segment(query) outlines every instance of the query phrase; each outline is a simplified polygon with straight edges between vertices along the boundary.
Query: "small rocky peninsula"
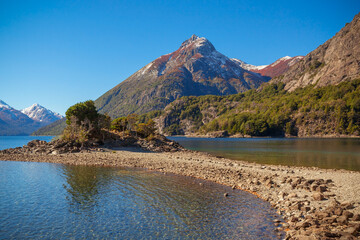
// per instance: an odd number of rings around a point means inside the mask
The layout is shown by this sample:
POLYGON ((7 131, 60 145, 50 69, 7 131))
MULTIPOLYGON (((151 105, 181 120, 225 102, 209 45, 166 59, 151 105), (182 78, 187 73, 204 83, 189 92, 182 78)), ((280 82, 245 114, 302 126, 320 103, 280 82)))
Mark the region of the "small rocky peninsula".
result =
POLYGON ((28 144, 21 147, 7 149, 0 151, 3 154, 27 154, 31 155, 35 154, 44 155, 52 155, 76 153, 104 152, 110 149, 123 149, 125 148, 136 149, 136 151, 163 152, 169 152, 184 151, 185 149, 178 143, 168 139, 162 135, 155 135, 150 139, 146 139, 129 135, 123 135, 106 132, 112 136, 103 141, 96 139, 80 143, 74 140, 67 141, 59 139, 49 142, 38 140, 31 140, 28 144))

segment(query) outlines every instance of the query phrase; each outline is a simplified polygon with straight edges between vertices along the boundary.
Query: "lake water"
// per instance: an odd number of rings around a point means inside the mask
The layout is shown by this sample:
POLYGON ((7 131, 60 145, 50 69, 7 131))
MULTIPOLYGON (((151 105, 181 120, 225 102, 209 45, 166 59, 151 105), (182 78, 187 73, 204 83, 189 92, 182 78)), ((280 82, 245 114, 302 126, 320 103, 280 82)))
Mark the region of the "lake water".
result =
POLYGON ((275 164, 295 166, 307 166, 311 167, 344 169, 360 171, 360 139, 314 139, 282 138, 205 138, 168 137, 178 142, 185 147, 192 150, 202 151, 211 153, 215 155, 234 159, 263 164, 275 164))
POLYGON ((116 239, 275 239, 279 239, 275 232, 274 219, 278 217, 268 203, 263 201, 248 193, 209 182, 191 178, 130 169, 64 165, 60 164, 25 162, 0 161, 0 239, 116 239), (229 192, 229 197, 224 197, 224 192, 229 192))
MULTIPOLYGON (((259 199, 249 193, 206 181, 193 178, 132 169, 103 167, 79 166, 46 163, 26 162, 0 161, 0 239, 186 239, 282 239, 275 231, 273 219, 280 218, 267 202, 259 199), (228 197, 223 197, 226 192, 230 193, 228 197)), ((0 137, 0 149, 21 146, 35 138, 31 137, 0 137)), ((45 137, 41 140, 51 140, 45 137)))
POLYGON ((27 144, 29 141, 37 139, 47 141, 52 141, 50 140, 54 137, 52 136, 0 136, 0 150, 6 149, 9 148, 22 147, 22 146, 27 144))

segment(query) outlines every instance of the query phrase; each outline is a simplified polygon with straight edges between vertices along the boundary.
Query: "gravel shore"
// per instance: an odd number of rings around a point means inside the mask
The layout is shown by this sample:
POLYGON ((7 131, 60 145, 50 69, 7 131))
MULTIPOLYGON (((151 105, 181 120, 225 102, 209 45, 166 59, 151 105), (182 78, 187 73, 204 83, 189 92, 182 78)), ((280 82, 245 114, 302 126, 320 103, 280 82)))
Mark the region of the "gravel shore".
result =
POLYGON ((119 150, 104 150, 76 153, 52 154, 26 153, 21 154, 0 152, 0 160, 44 162, 83 165, 111 166, 128 167, 138 167, 161 172, 166 172, 199 178, 230 186, 250 192, 263 199, 270 202, 273 207, 277 209, 279 214, 283 216, 285 222, 279 221, 273 224, 278 226, 279 233, 285 230, 287 239, 358 239, 360 227, 360 172, 355 172, 344 170, 335 170, 301 167, 293 167, 269 165, 263 165, 215 157, 205 153, 189 151, 155 153, 143 151, 137 148, 124 148, 119 150))

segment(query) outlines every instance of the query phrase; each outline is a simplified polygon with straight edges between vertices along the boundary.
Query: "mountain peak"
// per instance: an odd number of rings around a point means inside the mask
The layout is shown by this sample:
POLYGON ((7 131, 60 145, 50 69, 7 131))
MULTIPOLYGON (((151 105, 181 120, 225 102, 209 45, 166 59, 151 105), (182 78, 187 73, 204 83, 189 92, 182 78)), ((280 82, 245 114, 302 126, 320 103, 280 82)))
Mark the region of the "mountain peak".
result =
POLYGON ((161 56, 145 66, 115 87, 107 92, 95 101, 98 110, 102 113, 106 112, 112 117, 119 117, 133 113, 142 114, 150 111, 163 109, 166 105, 183 96, 216 95, 223 95, 234 94, 258 87, 264 82, 269 80, 256 73, 245 70, 226 56, 215 50, 214 46, 206 38, 193 35, 181 44, 180 48, 171 53, 161 56))
POLYGON ((53 112, 37 103, 35 103, 29 107, 22 110, 20 111, 32 119, 36 121, 49 123, 57 120, 62 118, 62 116, 60 114, 53 112))
POLYGON ((198 37, 197 35, 193 34, 189 39, 185 41, 181 44, 180 49, 184 49, 195 50, 195 52, 198 52, 202 54, 207 54, 212 52, 215 51, 215 48, 209 40, 203 37, 198 37))
POLYGON ((193 34, 189 40, 193 40, 193 41, 199 38, 197 35, 193 34))

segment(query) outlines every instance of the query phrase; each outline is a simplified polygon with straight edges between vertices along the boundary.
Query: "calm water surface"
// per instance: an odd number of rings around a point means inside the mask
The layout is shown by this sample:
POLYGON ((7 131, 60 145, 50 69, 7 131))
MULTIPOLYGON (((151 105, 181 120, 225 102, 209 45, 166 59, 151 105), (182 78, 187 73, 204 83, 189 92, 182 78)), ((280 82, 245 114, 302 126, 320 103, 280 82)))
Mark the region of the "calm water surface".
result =
POLYGON ((22 146, 27 144, 29 141, 37 139, 39 140, 50 141, 54 137, 52 136, 0 136, 0 150, 6 149, 9 148, 22 147, 22 146))
POLYGON ((247 193, 205 181, 184 177, 129 169, 65 165, 45 163, 0 161, 0 239, 147 239, 278 239, 273 222, 274 218, 278 217, 267 202, 262 201, 247 193), (226 192, 230 192, 229 198, 222 195, 226 192))
POLYGON ((277 138, 216 138, 218 139, 202 138, 170 137, 169 138, 178 142, 188 149, 202 151, 211 153, 215 155, 229 158, 264 164, 276 164, 296 166, 311 166, 323 168, 329 168, 344 169, 360 171, 360 139, 299 139, 277 138))

